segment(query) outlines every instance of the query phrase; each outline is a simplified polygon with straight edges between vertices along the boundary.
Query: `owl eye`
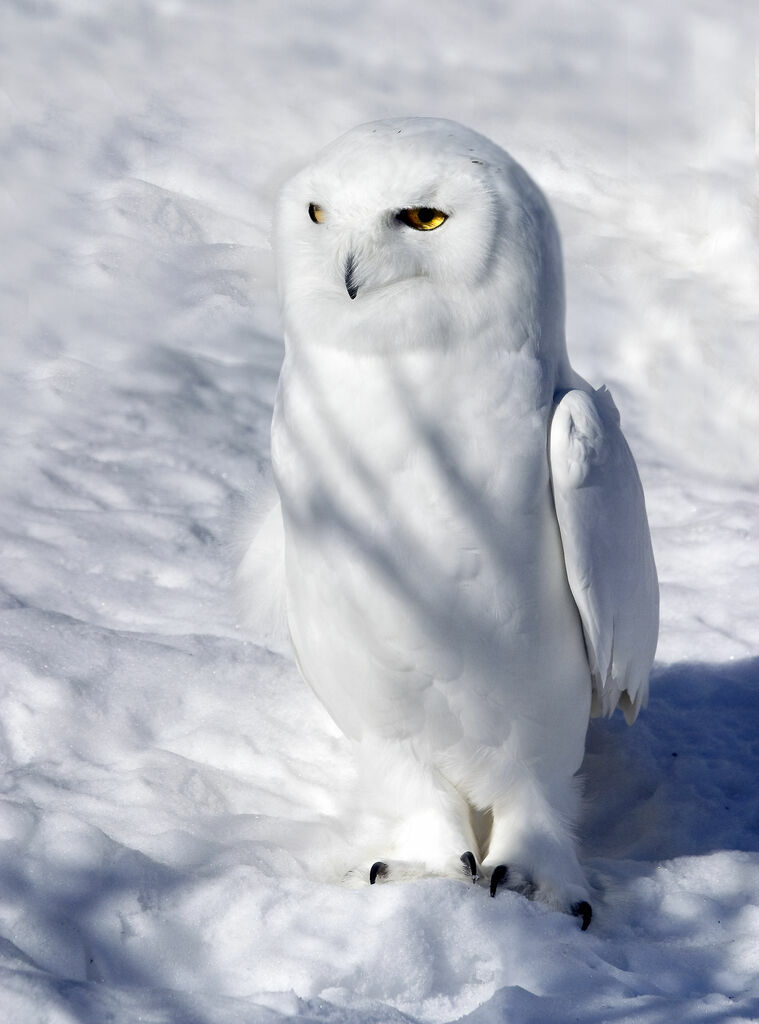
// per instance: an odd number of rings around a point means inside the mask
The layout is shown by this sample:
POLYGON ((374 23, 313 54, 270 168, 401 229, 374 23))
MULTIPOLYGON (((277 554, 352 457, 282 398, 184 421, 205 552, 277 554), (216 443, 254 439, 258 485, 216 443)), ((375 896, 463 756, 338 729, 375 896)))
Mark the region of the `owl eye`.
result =
POLYGON ((403 209, 398 213, 398 217, 404 224, 417 230, 427 231, 435 229, 442 225, 447 220, 448 215, 437 209, 424 207, 403 209))
POLYGON ((315 223, 322 223, 325 219, 325 212, 319 205, 311 202, 308 209, 310 220, 315 223))

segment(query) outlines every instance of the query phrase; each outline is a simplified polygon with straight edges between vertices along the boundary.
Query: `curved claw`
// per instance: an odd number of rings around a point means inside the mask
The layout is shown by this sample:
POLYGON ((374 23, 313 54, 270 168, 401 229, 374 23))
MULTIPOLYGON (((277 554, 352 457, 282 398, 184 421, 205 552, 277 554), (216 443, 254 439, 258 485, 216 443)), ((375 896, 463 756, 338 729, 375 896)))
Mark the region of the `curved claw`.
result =
POLYGON ((473 885, 477 882, 479 875, 478 876, 476 861, 471 851, 467 851, 461 855, 460 859, 471 876, 473 885))
POLYGON ((377 861, 371 866, 369 878, 371 885, 374 885, 378 877, 381 878, 385 878, 388 873, 388 866, 385 862, 377 861))
POLYGON ((494 898, 499 884, 505 883, 508 877, 508 867, 502 864, 495 867, 491 875, 490 884, 490 896, 494 898))
POLYGON ((584 931, 589 927, 592 917, 592 909, 590 904, 588 901, 582 900, 572 905, 571 912, 574 916, 582 918, 581 930, 584 931))

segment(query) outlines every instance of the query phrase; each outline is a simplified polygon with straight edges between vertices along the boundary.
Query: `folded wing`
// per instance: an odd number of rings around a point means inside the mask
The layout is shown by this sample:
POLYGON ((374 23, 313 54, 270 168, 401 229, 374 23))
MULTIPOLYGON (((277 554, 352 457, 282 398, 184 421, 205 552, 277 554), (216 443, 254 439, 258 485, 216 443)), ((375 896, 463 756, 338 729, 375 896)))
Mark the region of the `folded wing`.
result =
POLYGON ((594 715, 610 715, 618 705, 630 725, 647 701, 649 674, 652 666, 658 634, 658 585, 642 488, 635 463, 620 428, 618 411, 606 387, 591 393, 574 389, 560 396, 552 420, 549 449, 554 497, 569 585, 580 614, 592 677, 594 715))

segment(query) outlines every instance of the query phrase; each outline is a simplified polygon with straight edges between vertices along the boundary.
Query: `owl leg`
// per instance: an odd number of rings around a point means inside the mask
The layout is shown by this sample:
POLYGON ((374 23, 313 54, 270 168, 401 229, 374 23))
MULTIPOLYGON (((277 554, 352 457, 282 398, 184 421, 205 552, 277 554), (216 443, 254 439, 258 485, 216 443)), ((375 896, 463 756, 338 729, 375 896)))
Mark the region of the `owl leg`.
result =
POLYGON ((469 803, 433 766, 422 763, 402 744, 383 745, 380 753, 375 746, 365 752, 364 806, 371 809, 381 825, 381 832, 376 841, 376 849, 381 858, 373 863, 369 873, 371 882, 431 875, 478 879, 477 860, 479 850, 471 823, 469 803))
POLYGON ((502 885, 548 904, 556 909, 579 916, 583 930, 587 929, 592 915, 587 884, 578 860, 568 814, 578 803, 572 780, 565 786, 553 787, 552 800, 535 780, 529 779, 517 784, 513 782, 505 793, 493 801, 493 825, 488 851, 483 863, 483 871, 491 878, 491 896, 502 885))

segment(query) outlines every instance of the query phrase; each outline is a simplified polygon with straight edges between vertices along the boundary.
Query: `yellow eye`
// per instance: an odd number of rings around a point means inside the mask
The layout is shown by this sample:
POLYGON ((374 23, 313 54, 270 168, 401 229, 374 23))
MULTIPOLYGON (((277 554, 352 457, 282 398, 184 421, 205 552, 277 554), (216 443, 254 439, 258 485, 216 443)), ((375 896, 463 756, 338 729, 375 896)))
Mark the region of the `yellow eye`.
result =
POLYGON ((399 219, 408 226, 417 230, 428 231, 440 227, 447 219, 448 215, 437 209, 422 207, 401 210, 398 214, 399 219))
POLYGON ((308 209, 310 219, 315 223, 322 223, 325 219, 325 213, 321 206, 311 202, 308 209))

